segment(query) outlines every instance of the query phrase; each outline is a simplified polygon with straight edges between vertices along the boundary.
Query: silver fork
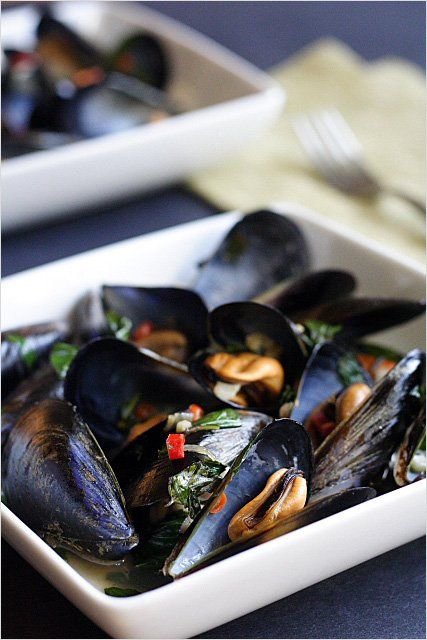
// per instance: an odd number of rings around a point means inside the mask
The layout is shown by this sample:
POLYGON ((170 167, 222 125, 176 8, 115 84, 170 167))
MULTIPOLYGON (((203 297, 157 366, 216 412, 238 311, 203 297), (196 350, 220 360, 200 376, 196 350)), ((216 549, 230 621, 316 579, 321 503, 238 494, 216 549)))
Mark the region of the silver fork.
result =
POLYGON ((333 186, 342 191, 354 195, 364 197, 375 197, 384 192, 394 195, 410 203, 425 214, 426 205, 415 197, 380 183, 367 167, 364 159, 362 146, 349 126, 339 111, 335 109, 329 109, 298 116, 292 123, 296 134, 312 163, 322 177, 333 186))

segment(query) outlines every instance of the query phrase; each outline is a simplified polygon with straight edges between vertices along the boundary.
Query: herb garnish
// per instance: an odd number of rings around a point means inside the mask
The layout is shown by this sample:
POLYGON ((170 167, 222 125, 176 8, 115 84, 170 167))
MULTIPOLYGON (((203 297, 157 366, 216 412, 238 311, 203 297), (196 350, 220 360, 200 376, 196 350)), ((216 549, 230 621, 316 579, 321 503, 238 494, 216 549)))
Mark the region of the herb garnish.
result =
POLYGON ((347 353, 340 358, 337 364, 337 372, 341 380, 346 387, 354 383, 366 382, 361 365, 358 362, 355 355, 351 353, 347 353))
POLYGON ((212 412, 207 414, 201 418, 193 422, 191 428, 186 432, 190 433, 202 430, 214 430, 239 427, 242 425, 242 419, 235 409, 227 408, 212 412))
POLYGON ((318 320, 307 320, 304 324, 305 331, 301 336, 301 338, 308 347, 312 349, 317 345, 332 340, 342 329, 342 325, 331 325, 318 320))
POLYGON ((281 405, 294 402, 296 398, 296 393, 294 389, 288 384, 286 384, 282 392, 279 403, 281 405))
POLYGON ((78 351, 78 347, 74 345, 66 343, 57 343, 52 349, 50 353, 50 362, 53 367, 61 379, 65 378, 66 374, 71 363, 78 351))
POLYGON ((166 559, 169 555, 176 544, 180 531, 181 526, 185 519, 186 515, 182 513, 173 514, 160 523, 145 543, 141 547, 136 557, 136 567, 147 569, 153 571, 160 571, 166 559))
POLYGON ((29 346, 29 342, 26 337, 22 336, 18 334, 8 334, 6 339, 10 342, 15 343, 19 345, 20 355, 22 359, 28 368, 28 369, 32 369, 35 365, 38 359, 38 355, 36 351, 29 346))
POLYGON ((115 334, 116 338, 120 339, 125 341, 129 339, 132 328, 132 323, 130 319, 124 316, 120 316, 119 314, 112 310, 106 312, 106 318, 111 331, 115 334))
POLYGON ((169 494, 172 502, 180 504, 190 518, 194 518, 203 506, 201 498, 202 494, 211 491, 219 477, 227 468, 225 465, 218 461, 207 458, 193 463, 177 474, 169 478, 168 487, 169 494))

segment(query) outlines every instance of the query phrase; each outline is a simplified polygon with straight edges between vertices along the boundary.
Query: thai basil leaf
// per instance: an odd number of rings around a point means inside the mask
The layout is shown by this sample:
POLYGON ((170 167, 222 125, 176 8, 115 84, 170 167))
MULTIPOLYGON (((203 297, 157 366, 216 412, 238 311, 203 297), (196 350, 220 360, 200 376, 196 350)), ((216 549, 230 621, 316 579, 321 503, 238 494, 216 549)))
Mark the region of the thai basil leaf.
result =
POLYGON ((331 325, 318 320, 308 320, 304 322, 305 332, 301 335, 301 339, 312 349, 317 345, 332 340, 342 329, 342 325, 331 325))
POLYGON ((352 353, 348 353, 340 358, 337 365, 337 370, 338 374, 342 381, 345 386, 348 386, 354 383, 365 383, 365 378, 363 374, 363 370, 361 366, 358 362, 356 358, 352 353))
POLYGON ((193 422, 192 427, 188 429, 188 432, 203 430, 215 430, 223 428, 229 428, 240 427, 242 424, 242 419, 235 409, 227 408, 218 411, 212 412, 193 422))
POLYGON ((21 358, 29 369, 33 368, 37 362, 38 358, 37 352, 29 346, 28 340, 23 336, 16 334, 8 334, 7 340, 11 342, 19 345, 20 353, 21 358))
POLYGON ((116 338, 127 341, 129 339, 132 328, 132 323, 130 319, 124 316, 120 316, 119 314, 112 310, 111 310, 106 313, 106 318, 111 331, 115 334, 116 338))
POLYGON ((179 473, 169 478, 168 487, 169 494, 172 501, 179 504, 190 517, 194 518, 203 506, 201 498, 202 494, 212 490, 219 476, 228 468, 220 462, 213 460, 207 458, 193 463, 179 473))
POLYGON ((280 399, 280 405, 286 404, 287 403, 294 402, 296 398, 296 393, 294 389, 288 384, 284 386, 280 399))
POLYGON ((145 543, 140 546, 136 559, 136 568, 154 571, 160 571, 162 568, 166 559, 169 555, 176 544, 180 531, 181 526, 186 516, 183 512, 179 514, 174 514, 163 521, 159 524, 145 543))
POLYGON ((67 343, 57 343, 52 349, 50 353, 50 362, 53 367, 61 379, 65 378, 66 374, 71 363, 78 351, 78 347, 67 343))

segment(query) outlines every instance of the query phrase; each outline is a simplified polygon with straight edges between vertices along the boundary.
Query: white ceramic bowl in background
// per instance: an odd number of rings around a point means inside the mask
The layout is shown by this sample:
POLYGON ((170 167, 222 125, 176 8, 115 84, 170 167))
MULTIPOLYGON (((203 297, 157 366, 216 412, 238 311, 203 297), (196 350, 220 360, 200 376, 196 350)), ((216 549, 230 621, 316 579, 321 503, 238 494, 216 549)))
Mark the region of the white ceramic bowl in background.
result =
MULTIPOLYGON (((138 596, 127 598, 115 598, 105 595, 96 572, 88 571, 85 562, 73 562, 76 571, 3 505, 3 534, 9 543, 72 602, 105 631, 116 638, 187 638, 233 619, 423 535, 425 528, 425 480, 374 499, 213 565, 175 582, 138 596)), ((27 271, 3 280, 3 329, 64 316, 78 297, 90 287, 102 284, 178 285, 190 287, 197 270, 197 264, 211 254, 220 239, 240 215, 232 212, 122 242, 27 271)), ((360 294, 422 298, 425 292, 424 273, 416 263, 399 257, 382 247, 294 205, 277 205, 274 210, 287 214, 300 225, 310 246, 314 268, 338 267, 350 270, 358 277, 360 294)), ((424 319, 419 319, 376 336, 374 340, 404 351, 416 346, 424 348, 424 319)))
MULTIPOLYGON (((281 111, 285 100, 284 91, 269 76, 235 54, 188 27, 143 6, 127 2, 57 2, 54 15, 95 43, 102 50, 110 50, 126 36, 142 29, 160 39, 171 65, 171 79, 167 94, 187 112, 163 121, 95 139, 81 141, 53 150, 34 153, 4 161, 2 171, 2 224, 5 231, 46 220, 57 215, 64 216, 86 206, 101 205, 180 180, 193 172, 214 164, 251 141, 265 129, 281 111)), ((34 28, 39 18, 35 8, 19 7, 2 12, 2 47, 7 48, 32 47, 34 43, 34 28)))

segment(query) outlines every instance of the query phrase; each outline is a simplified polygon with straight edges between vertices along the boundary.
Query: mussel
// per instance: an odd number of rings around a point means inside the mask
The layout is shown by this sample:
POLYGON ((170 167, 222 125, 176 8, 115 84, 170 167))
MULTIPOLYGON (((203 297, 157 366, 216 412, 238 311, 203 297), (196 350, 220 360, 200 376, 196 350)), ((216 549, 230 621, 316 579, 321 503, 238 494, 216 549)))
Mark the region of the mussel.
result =
POLYGON ((198 562, 187 567, 175 567, 172 563, 171 568, 173 578, 179 578, 192 572, 262 544, 270 541, 322 519, 326 518, 376 497, 376 490, 366 487, 359 487, 338 492, 324 498, 307 504, 305 508, 279 522, 272 528, 256 536, 235 542, 230 542, 201 557, 198 562))
MULTIPOLYGON (((202 512, 194 521, 178 542, 165 564, 164 571, 175 578, 195 569, 207 556, 228 544, 230 540, 228 528, 233 516, 261 493, 271 475, 281 469, 295 468, 303 474, 307 487, 306 497, 309 497, 313 464, 312 450, 309 437, 301 425, 290 420, 282 419, 271 423, 261 430, 249 446, 235 461, 202 512), (224 507, 218 512, 210 513, 220 495, 225 492, 227 500, 224 507)), ((271 505, 271 493, 266 498, 267 506, 266 513, 271 505)), ((279 490, 277 500, 282 499, 283 487, 279 490)))
POLYGON ((109 68, 127 75, 133 76, 144 83, 151 85, 160 89, 164 88, 170 75, 169 64, 164 51, 158 40, 147 34, 136 33, 125 39, 113 52, 109 58, 109 68))
POLYGON ((128 318, 133 323, 130 338, 138 347, 151 350, 171 360, 186 362, 191 354, 207 345, 207 310, 203 302, 197 294, 192 291, 186 289, 167 287, 104 286, 102 290, 102 298, 106 314, 113 312, 116 316, 128 318))
POLYGON ((140 403, 144 403, 152 414, 165 414, 194 402, 208 407, 212 406, 212 399, 195 382, 189 375, 171 368, 139 352, 137 347, 120 339, 104 337, 94 340, 80 349, 70 366, 64 382, 64 394, 66 399, 76 406, 79 412, 90 427, 104 449, 108 452, 123 444, 127 436, 128 428, 127 422, 128 414, 140 403))
POLYGON ((337 426, 316 451, 316 463, 313 481, 313 493, 326 492, 331 489, 335 491, 341 488, 349 488, 378 482, 387 466, 394 450, 402 440, 406 430, 418 411, 417 401, 412 393, 414 389, 420 385, 423 378, 425 365, 425 353, 416 349, 409 353, 383 378, 374 387, 371 394, 356 412, 337 426))
POLYGON ((12 393, 7 396, 2 407, 1 424, 1 440, 3 446, 10 432, 20 415, 36 403, 48 398, 63 399, 63 382, 54 370, 48 363, 40 368, 31 376, 25 379, 16 387, 12 393))
POLYGON ((65 548, 96 562, 114 562, 120 560, 136 546, 138 538, 126 512, 124 501, 119 485, 102 451, 88 428, 70 404, 65 401, 50 399, 35 405, 22 415, 12 430, 3 451, 2 465, 3 489, 7 505, 51 546, 65 548))
POLYGON ((65 340, 69 334, 69 328, 66 322, 57 321, 29 326, 7 331, 2 333, 1 359, 2 379, 2 398, 7 397, 19 382, 31 374, 47 357, 53 345, 58 342, 65 340))
POLYGON ((318 446, 323 439, 335 428, 335 421, 339 422, 353 411, 370 392, 372 381, 369 375, 357 361, 356 354, 349 348, 334 342, 326 342, 315 347, 307 363, 300 381, 295 401, 290 412, 290 417, 304 425, 312 437, 313 445, 318 446))
POLYGON ((393 466, 393 476, 395 483, 399 486, 404 486, 422 478, 426 478, 426 447, 425 443, 426 425, 426 409, 424 403, 419 412, 412 423, 407 430, 404 438, 396 454, 393 466))
POLYGON ((312 309, 303 316, 302 323, 308 319, 315 320, 340 327, 339 336, 343 338, 358 338, 381 331, 411 320, 419 315, 425 313, 425 301, 388 298, 350 297, 341 299, 335 302, 324 303, 312 309))
POLYGON ((63 23, 53 17, 49 12, 44 12, 36 29, 37 42, 36 52, 43 69, 53 83, 59 83, 68 80, 76 86, 86 86, 88 82, 97 83, 106 75, 103 69, 103 57, 95 47, 63 23))
POLYGON ((290 322, 279 312, 270 307, 253 302, 242 302, 223 305, 212 311, 209 316, 210 334, 214 343, 210 349, 198 353, 190 359, 189 370, 196 380, 223 402, 235 407, 267 410, 277 412, 281 395, 286 384, 292 386, 298 379, 303 369, 305 361, 304 349, 298 339, 290 322))
MULTIPOLYGON (((166 453, 159 455, 158 450, 164 448, 167 434, 167 421, 163 420, 139 436, 122 449, 111 463, 123 490, 130 509, 143 508, 160 502, 164 504, 170 500, 168 489, 169 479, 198 460, 198 455, 189 451, 182 460, 170 460, 166 453)), ((226 466, 230 465, 255 436, 271 421, 270 417, 259 412, 239 411, 235 413, 240 421, 240 425, 232 428, 203 428, 186 434, 186 444, 208 453, 216 460, 226 466)))
POLYGON ((203 264, 196 282, 193 287, 210 308, 233 301, 248 300, 267 290, 275 284, 288 278, 295 277, 308 269, 310 259, 309 251, 302 233, 295 223, 283 216, 268 210, 260 210, 244 216, 228 233, 212 257, 203 264))
POLYGON ((319 305, 348 296, 356 288, 356 281, 353 275, 347 271, 326 269, 307 273, 293 279, 288 279, 275 285, 270 289, 255 297, 255 301, 275 307, 285 315, 296 320, 308 310, 319 305))

